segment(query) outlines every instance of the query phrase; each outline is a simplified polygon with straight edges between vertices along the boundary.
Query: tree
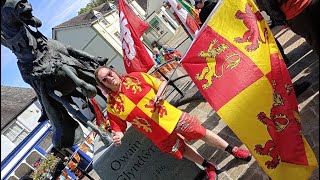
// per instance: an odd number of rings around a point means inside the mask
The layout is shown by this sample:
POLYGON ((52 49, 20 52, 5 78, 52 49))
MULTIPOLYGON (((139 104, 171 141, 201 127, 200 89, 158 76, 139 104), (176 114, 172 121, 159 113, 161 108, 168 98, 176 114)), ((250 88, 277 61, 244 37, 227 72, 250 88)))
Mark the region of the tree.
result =
POLYGON ((83 14, 81 13, 85 13, 91 10, 91 9, 96 7, 106 2, 110 2, 110 0, 91 0, 91 2, 86 5, 86 7, 80 9, 80 12, 79 10, 78 15, 83 14))

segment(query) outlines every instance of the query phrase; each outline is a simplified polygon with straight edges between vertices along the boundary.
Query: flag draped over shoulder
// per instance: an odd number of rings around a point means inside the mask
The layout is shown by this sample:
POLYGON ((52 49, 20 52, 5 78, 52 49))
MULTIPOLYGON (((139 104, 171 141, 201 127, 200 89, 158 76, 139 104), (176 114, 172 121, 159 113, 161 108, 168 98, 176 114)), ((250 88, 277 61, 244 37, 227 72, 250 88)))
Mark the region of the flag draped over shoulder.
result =
POLYGON ((213 108, 250 150, 259 164, 271 178, 280 180, 289 179, 307 179, 311 176, 313 171, 318 165, 315 156, 307 142, 301 133, 301 123, 295 94, 289 73, 275 42, 274 38, 267 24, 252 1, 248 0, 221 0, 198 34, 182 61, 183 66, 206 99, 213 108))
POLYGON ((119 6, 120 26, 121 38, 123 53, 124 64, 126 69, 127 73, 134 72, 146 72, 151 69, 154 63, 143 44, 140 39, 142 35, 146 30, 149 25, 142 21, 130 8, 127 3, 123 0, 119 0, 119 6))
POLYGON ((104 117, 103 113, 99 107, 98 103, 97 102, 94 98, 90 98, 90 103, 92 104, 94 112, 96 118, 96 122, 97 126, 101 127, 106 130, 108 130, 110 127, 109 121, 104 117))
POLYGON ((188 32, 191 36, 193 38, 194 38, 200 28, 198 24, 194 18, 175 0, 166 0, 167 4, 169 4, 171 11, 173 11, 174 15, 181 21, 182 25, 186 28, 188 32))

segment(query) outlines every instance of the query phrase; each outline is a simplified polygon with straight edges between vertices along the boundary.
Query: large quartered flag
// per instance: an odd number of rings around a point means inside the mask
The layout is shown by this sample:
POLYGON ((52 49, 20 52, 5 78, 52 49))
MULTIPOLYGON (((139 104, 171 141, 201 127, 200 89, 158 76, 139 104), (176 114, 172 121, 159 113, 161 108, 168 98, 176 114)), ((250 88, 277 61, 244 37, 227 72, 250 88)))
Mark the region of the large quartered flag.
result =
POLYGON ((154 65, 154 63, 140 39, 140 38, 147 29, 149 25, 140 19, 133 11, 124 0, 119 0, 119 15, 121 40, 122 44, 124 64, 127 73, 134 72, 148 72, 154 65))
POLYGON ((181 4, 180 4, 175 0, 165 0, 165 3, 166 1, 170 8, 170 9, 177 18, 177 19, 181 21, 182 25, 186 28, 188 32, 191 36, 193 38, 194 38, 200 28, 198 24, 194 18, 185 10, 181 4))
POLYGON ((299 115, 297 101, 289 73, 282 57, 278 49, 271 31, 252 0, 221 0, 202 27, 193 43, 182 60, 182 65, 188 73, 202 94, 213 108, 248 148, 264 171, 274 180, 289 180, 293 179, 300 180, 309 178, 318 165, 315 155, 301 132, 301 120, 299 115))

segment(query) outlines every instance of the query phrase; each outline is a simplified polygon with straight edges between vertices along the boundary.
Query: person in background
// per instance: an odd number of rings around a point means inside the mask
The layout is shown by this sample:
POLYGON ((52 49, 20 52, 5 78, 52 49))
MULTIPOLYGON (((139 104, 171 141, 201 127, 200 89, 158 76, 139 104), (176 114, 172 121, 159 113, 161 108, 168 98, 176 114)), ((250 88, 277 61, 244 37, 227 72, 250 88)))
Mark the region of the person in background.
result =
POLYGON ((165 61, 162 54, 158 48, 156 47, 154 47, 153 50, 153 59, 158 63, 156 64, 160 65, 165 62, 165 61))
MULTIPOLYGON (((258 7, 261 11, 264 11, 270 16, 271 22, 270 28, 283 25, 284 26, 288 25, 291 30, 297 34, 305 38, 307 42, 311 45, 314 51, 319 55, 319 21, 315 17, 319 17, 319 0, 281 0, 281 2, 277 0, 255 0, 258 7), (289 4, 292 3, 292 6, 289 4)), ((296 96, 297 97, 307 90, 311 83, 307 81, 301 82, 303 83, 293 85, 296 96)), ((277 38, 275 38, 278 48, 288 68, 290 62, 277 38)))
POLYGON ((196 9, 200 9, 199 16, 201 22, 202 23, 198 25, 201 27, 203 25, 207 18, 210 14, 216 5, 217 3, 210 0, 194 0, 194 5, 196 9))
POLYGON ((257 6, 258 4, 259 9, 263 10, 270 16, 271 20, 275 20, 276 23, 284 23, 295 33, 305 38, 308 43, 312 48, 319 56, 319 39, 320 41, 319 32, 319 28, 320 22, 318 18, 320 17, 320 11, 319 0, 256 0, 257 6))
POLYGON ((179 64, 178 62, 181 58, 182 57, 181 53, 177 50, 173 48, 171 48, 167 45, 163 45, 162 48, 164 52, 164 60, 167 61, 171 61, 166 64, 166 67, 169 71, 176 68, 179 64))
POLYGON ((180 52, 177 50, 173 48, 171 48, 167 45, 163 45, 162 48, 164 51, 164 60, 166 61, 178 58, 179 59, 181 59, 182 56, 180 52))
POLYGON ((127 126, 127 122, 131 123, 133 127, 148 137, 160 150, 173 156, 180 160, 184 157, 204 167, 210 180, 215 180, 217 176, 215 165, 205 159, 192 147, 184 141, 188 141, 201 139, 206 143, 211 146, 217 147, 233 155, 235 158, 246 161, 250 161, 252 156, 248 150, 232 146, 215 133, 209 130, 204 128, 196 117, 182 111, 165 101, 163 97, 163 92, 166 86, 166 82, 156 78, 148 74, 141 72, 135 72, 124 75, 119 74, 116 70, 101 65, 95 72, 95 77, 99 88, 107 95, 107 114, 110 122, 113 135, 113 141, 116 146, 121 145, 127 126))

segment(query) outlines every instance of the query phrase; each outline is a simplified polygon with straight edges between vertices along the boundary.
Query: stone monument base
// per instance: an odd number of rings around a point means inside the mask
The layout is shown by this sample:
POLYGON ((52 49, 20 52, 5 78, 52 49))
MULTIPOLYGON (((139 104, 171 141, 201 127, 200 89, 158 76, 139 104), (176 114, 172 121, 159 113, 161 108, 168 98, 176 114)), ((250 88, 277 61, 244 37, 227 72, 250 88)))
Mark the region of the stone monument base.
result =
POLYGON ((94 149, 93 167, 102 180, 131 180, 135 179, 140 180, 164 180, 193 180, 202 170, 194 163, 186 159, 179 160, 168 154, 163 153, 146 137, 132 127, 129 127, 122 141, 122 146, 117 147, 112 144, 110 147, 106 148, 98 136, 96 139, 94 149))

